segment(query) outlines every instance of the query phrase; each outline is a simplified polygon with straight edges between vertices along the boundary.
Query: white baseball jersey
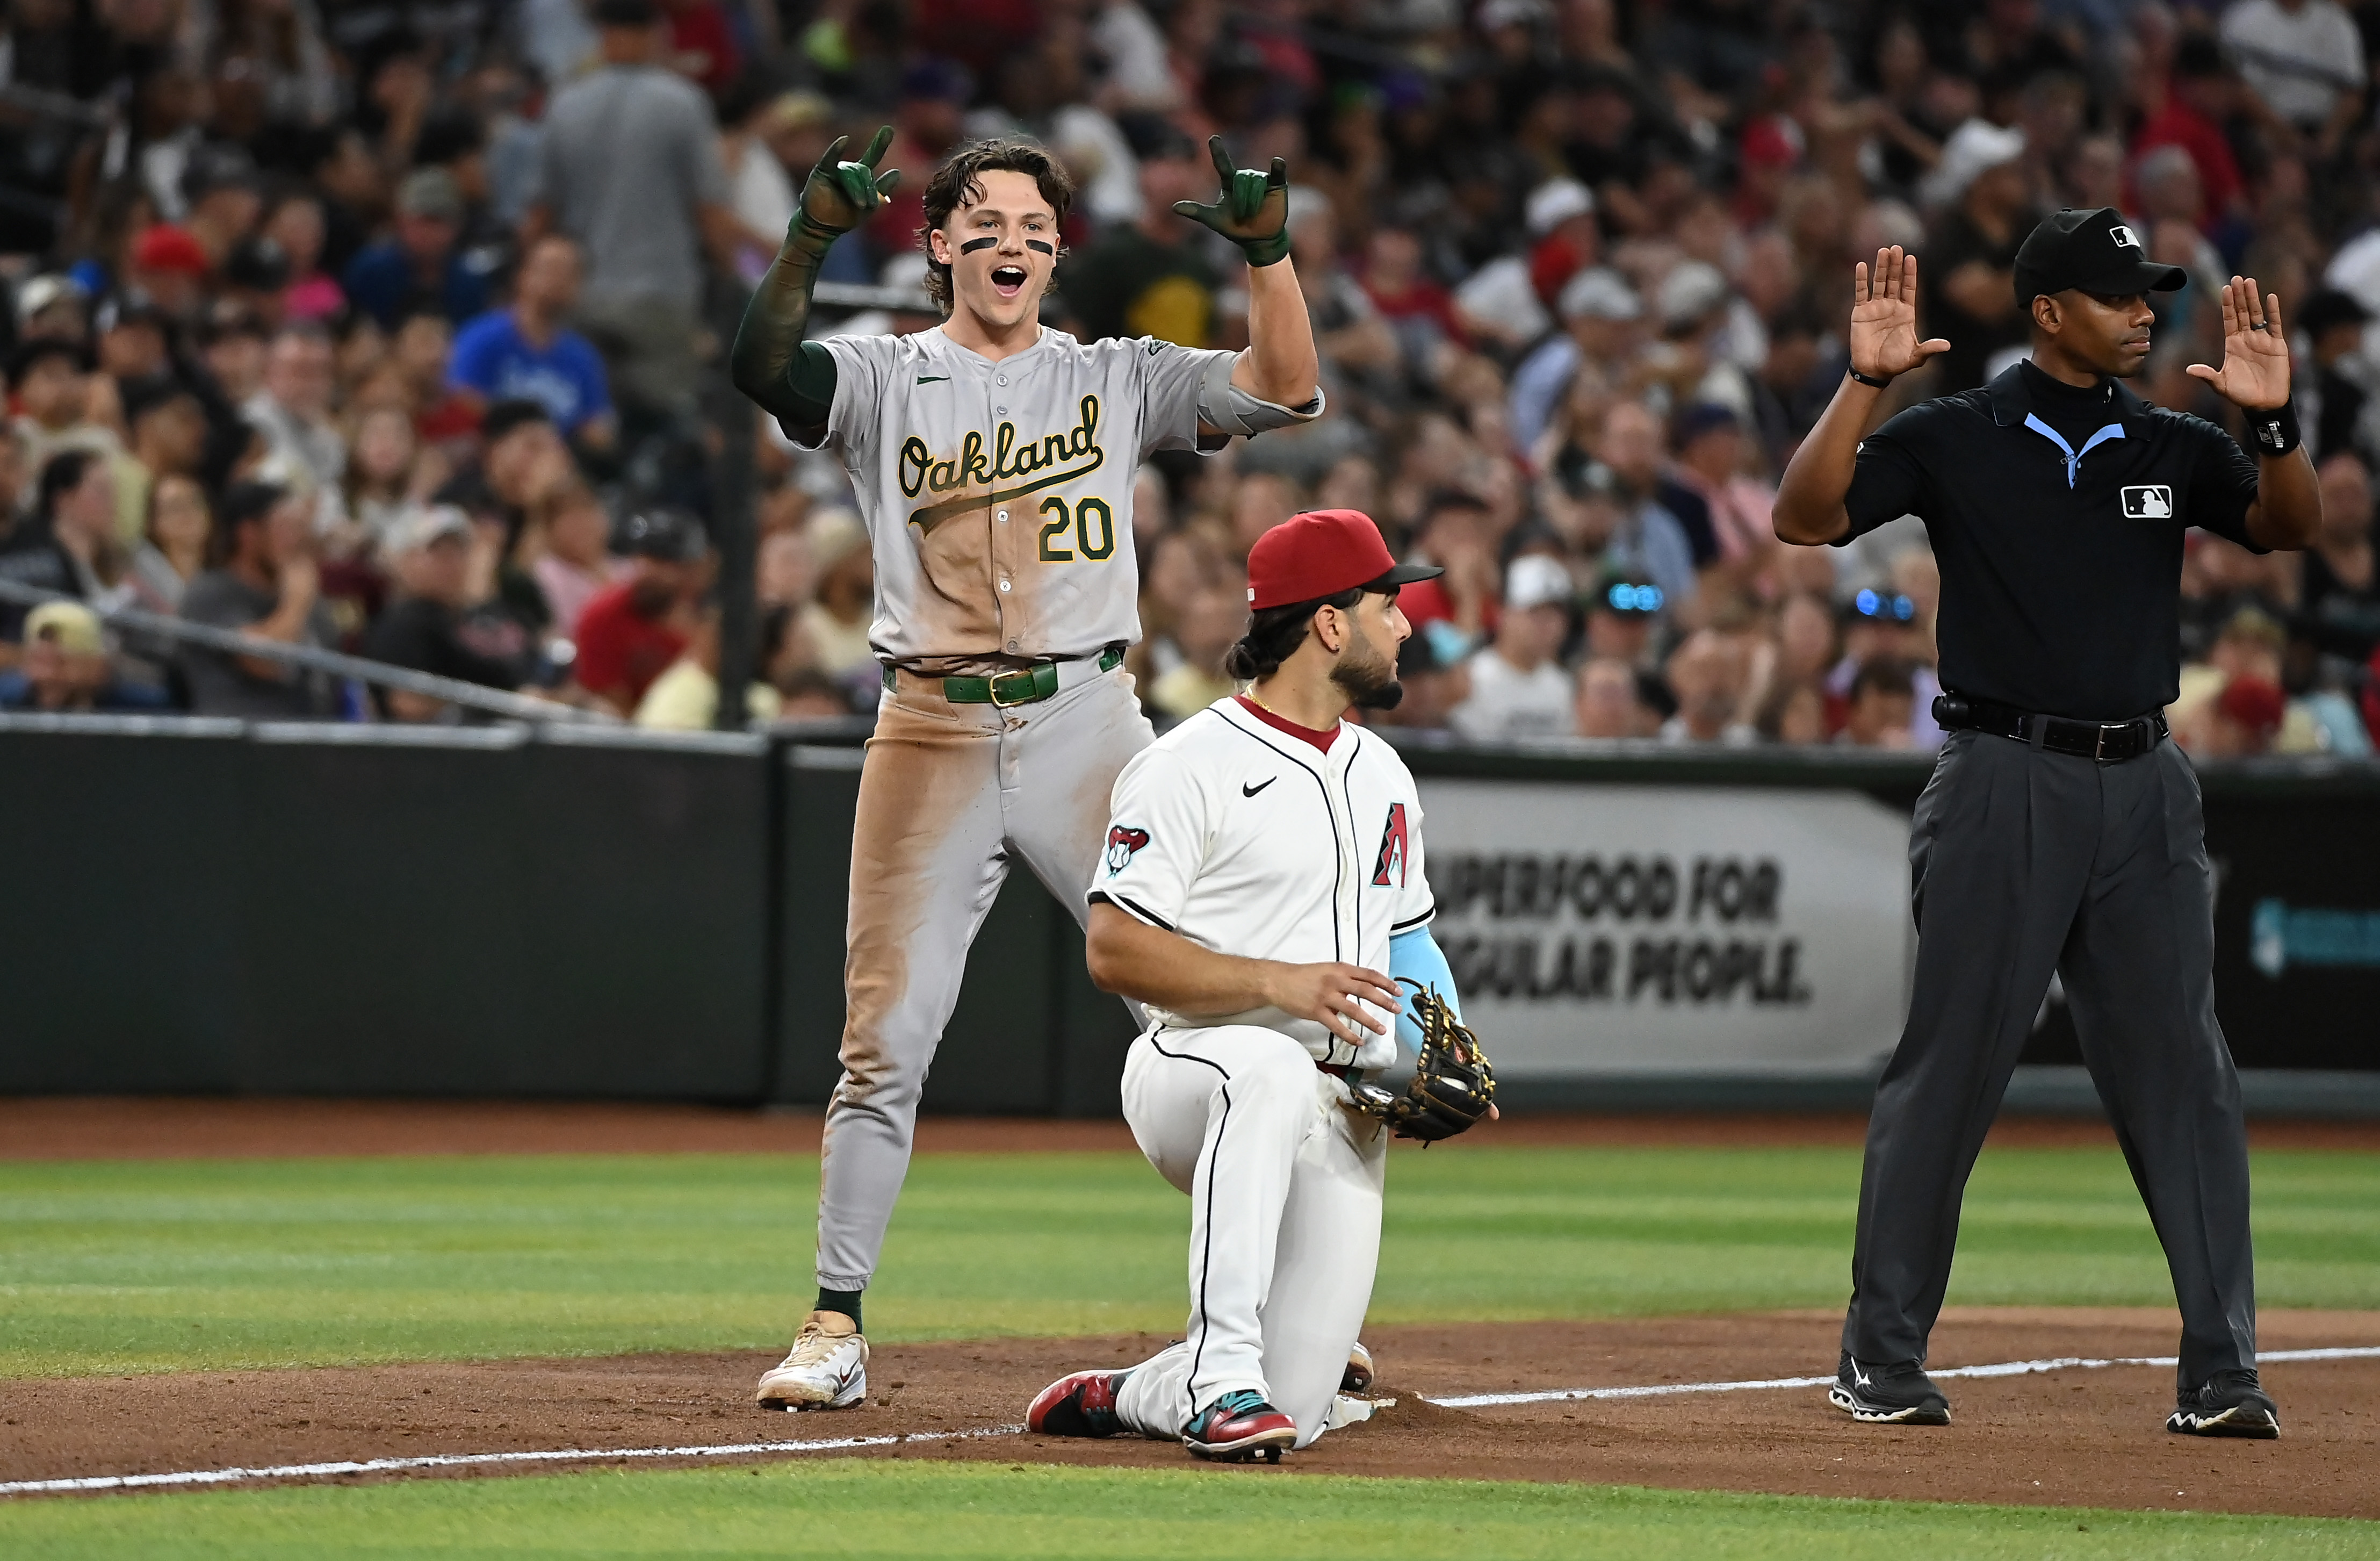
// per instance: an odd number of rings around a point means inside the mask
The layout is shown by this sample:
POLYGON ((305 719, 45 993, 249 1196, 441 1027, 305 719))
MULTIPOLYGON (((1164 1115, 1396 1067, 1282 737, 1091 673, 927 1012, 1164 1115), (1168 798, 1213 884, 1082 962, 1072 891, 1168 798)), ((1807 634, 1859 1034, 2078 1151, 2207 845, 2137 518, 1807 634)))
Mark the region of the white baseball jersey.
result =
MULTIPOLYGON (((1087 896, 1222 954, 1300 963, 1343 961, 1387 972, 1391 934, 1428 922, 1436 910, 1425 872, 1419 800, 1411 774, 1392 746, 1362 727, 1341 722, 1327 749, 1234 695, 1185 721, 1131 760, 1115 783, 1106 849, 1087 896)), ((1356 1051, 1321 1024, 1269 1007, 1234 1015, 1179 1015, 1149 1009, 1160 1026, 1196 1029, 1239 1023, 1274 1029, 1299 1041, 1318 1061, 1368 1069, 1386 1067, 1397 1057, 1393 1034, 1374 1036, 1356 1051)))
POLYGON ((824 341, 838 372, 825 438, 837 445, 872 540, 876 607, 869 640, 879 658, 903 663, 1088 656, 1138 638, 1137 578, 1132 522, 1134 481, 1143 457, 1157 448, 1198 448, 1199 388, 1214 360, 1232 357, 1147 338, 1084 342, 1045 327, 1036 346, 996 363, 955 344, 938 327, 909 335, 834 336, 824 341))

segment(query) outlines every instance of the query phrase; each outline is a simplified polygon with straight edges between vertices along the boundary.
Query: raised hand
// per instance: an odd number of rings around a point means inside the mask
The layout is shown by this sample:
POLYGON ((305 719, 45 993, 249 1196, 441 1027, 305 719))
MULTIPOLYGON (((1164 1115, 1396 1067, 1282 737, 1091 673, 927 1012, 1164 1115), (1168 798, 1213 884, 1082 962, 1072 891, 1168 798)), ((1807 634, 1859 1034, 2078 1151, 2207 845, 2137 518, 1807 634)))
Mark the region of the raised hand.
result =
POLYGON ((825 152, 808 177, 801 193, 799 219, 824 232, 838 235, 857 226, 882 205, 902 177, 896 168, 878 175, 876 169, 894 136, 890 125, 881 127, 859 162, 840 161, 849 137, 839 137, 825 152))
POLYGON ((1178 214, 1199 223, 1240 245, 1252 267, 1271 264, 1289 253, 1287 177, 1286 160, 1275 156, 1269 173, 1236 168, 1226 152, 1222 136, 1215 135, 1209 140, 1210 154, 1221 184, 1220 199, 1212 204, 1178 201, 1172 209, 1178 214))
POLYGON ((1950 343, 1942 337, 1919 340, 1916 335, 1917 257, 1896 245, 1878 250, 1873 272, 1865 262, 1855 267, 1854 303, 1848 339, 1852 369, 1875 378, 1888 378, 1919 367, 1934 355, 1949 350, 1950 343))
POLYGON ((2277 295, 2261 295, 2255 279, 2234 275, 2222 288, 2223 364, 2219 371, 2201 363, 2187 366, 2188 374, 2210 384, 2217 392, 2241 408, 2253 410, 2277 409, 2289 403, 2290 360, 2277 295))

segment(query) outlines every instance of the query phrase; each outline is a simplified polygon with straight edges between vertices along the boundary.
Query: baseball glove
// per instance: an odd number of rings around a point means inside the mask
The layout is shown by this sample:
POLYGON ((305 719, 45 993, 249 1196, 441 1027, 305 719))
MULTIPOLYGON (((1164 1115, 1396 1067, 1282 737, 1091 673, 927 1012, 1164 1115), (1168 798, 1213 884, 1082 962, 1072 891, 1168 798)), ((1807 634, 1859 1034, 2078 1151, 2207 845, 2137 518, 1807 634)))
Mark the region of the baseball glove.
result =
POLYGON ((1394 1135, 1430 1143, 1459 1135, 1488 1115, 1493 1104, 1495 1086, 1492 1068, 1474 1031, 1461 1022, 1436 989, 1407 981, 1403 984, 1413 987, 1412 1016, 1424 1039, 1414 1076, 1401 1093, 1367 1082, 1352 1088, 1355 1108, 1387 1122, 1394 1135))

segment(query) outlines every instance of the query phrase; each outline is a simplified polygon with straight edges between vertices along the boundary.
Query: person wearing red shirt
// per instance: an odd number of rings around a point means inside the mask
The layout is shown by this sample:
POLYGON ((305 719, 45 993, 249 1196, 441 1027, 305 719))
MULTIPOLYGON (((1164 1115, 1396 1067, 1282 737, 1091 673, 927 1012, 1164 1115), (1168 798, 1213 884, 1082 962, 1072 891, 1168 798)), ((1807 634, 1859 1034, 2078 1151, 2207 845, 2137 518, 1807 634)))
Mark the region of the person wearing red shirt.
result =
MULTIPOLYGON (((2234 95, 2234 85, 2215 40, 2195 34, 2181 41, 2171 80, 2163 91, 2162 100, 2146 114, 2130 146, 2133 169, 2145 152, 2163 145, 2179 145, 2189 154, 2199 174, 2204 202, 2204 227, 2211 234, 2240 214, 2245 183, 2223 128, 2234 95)), ((2136 192, 2130 207, 2138 209, 2136 192)))
POLYGON ((682 654, 687 643, 692 604, 706 583, 709 549, 701 526, 687 516, 662 509, 638 516, 629 522, 625 544, 633 565, 628 577, 589 600, 576 626, 574 676, 579 686, 625 715, 633 712, 652 682, 682 654))

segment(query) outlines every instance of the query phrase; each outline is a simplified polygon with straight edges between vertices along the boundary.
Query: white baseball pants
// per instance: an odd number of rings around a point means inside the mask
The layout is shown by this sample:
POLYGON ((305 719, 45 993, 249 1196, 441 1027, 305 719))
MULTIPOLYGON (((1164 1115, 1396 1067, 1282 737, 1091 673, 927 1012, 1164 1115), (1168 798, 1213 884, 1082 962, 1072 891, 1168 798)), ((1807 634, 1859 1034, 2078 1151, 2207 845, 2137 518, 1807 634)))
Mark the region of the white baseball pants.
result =
POLYGON ((1378 1252, 1387 1135, 1383 1124, 1344 1109, 1342 1081, 1320 1071, 1301 1043, 1273 1030, 1238 1025, 1202 1029, 1158 1029, 1136 1039, 1128 1055, 1121 1090, 1125 1116, 1144 1154, 1167 1180, 1192 1198, 1187 1337, 1131 1372, 1119 1396, 1118 1414, 1127 1427, 1153 1438, 1175 1438, 1194 1414, 1234 1389, 1254 1389, 1296 1422, 1300 1448, 1320 1436, 1370 1299, 1378 1252))
POLYGON ((1085 895, 1103 849, 1112 785, 1125 762, 1154 739, 1127 673, 1116 668, 1031 705, 951 704, 933 682, 905 675, 881 706, 861 772, 851 869, 841 1080, 829 1103, 822 1139, 817 1275, 820 1287, 857 1291, 871 1278, 910 1159, 917 1111, 929 1067, 957 999, 968 948, 1014 863, 1022 862, 1080 922, 1087 914, 1085 895))

